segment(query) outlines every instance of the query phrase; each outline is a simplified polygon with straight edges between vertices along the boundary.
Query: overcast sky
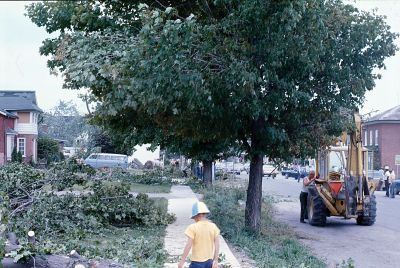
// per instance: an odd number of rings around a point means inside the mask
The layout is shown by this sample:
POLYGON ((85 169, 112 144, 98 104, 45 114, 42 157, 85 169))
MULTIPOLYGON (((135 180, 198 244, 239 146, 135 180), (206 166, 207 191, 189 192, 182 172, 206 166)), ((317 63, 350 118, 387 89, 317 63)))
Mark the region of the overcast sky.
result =
MULTIPOLYGON (((0 90, 35 90, 37 95, 39 106, 43 109, 47 111, 56 105, 59 100, 73 100, 78 106, 81 112, 85 113, 85 106, 77 96, 79 92, 72 90, 62 89, 62 77, 51 75, 46 65, 46 58, 39 55, 39 48, 42 42, 48 35, 43 28, 36 27, 28 18, 24 16, 24 5, 28 2, 6 2, 0 1, 0 90)), ((375 89, 367 94, 364 106, 361 110, 362 114, 375 110, 382 112, 395 106, 400 105, 400 53, 398 52, 395 57, 386 60, 387 70, 381 72, 383 75, 383 79, 377 81, 375 89)), ((361 0, 354 3, 362 9, 370 10, 374 8, 378 8, 378 13, 386 15, 389 24, 395 32, 400 32, 400 0, 361 0)), ((397 40, 397 44, 400 45, 400 40, 397 40)))
POLYGON ((6 2, 0 1, 0 90, 34 90, 36 93, 38 104, 43 110, 47 111, 54 107, 60 100, 72 100, 78 105, 79 109, 82 113, 86 112, 84 103, 78 97, 78 91, 74 90, 62 89, 62 77, 51 75, 47 66, 47 58, 39 55, 39 48, 43 40, 49 36, 43 28, 39 28, 24 16, 25 10, 24 6, 30 2, 18 1, 8 1, 6 2))

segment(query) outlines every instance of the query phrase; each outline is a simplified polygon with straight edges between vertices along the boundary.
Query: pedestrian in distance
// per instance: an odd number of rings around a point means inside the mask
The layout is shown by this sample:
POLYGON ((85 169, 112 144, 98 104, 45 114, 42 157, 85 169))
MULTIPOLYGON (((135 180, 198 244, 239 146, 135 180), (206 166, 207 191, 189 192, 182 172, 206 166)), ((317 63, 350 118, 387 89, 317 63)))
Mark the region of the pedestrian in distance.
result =
POLYGON ((394 170, 390 170, 389 181, 389 197, 391 198, 395 198, 395 193, 396 191, 395 186, 395 182, 396 176, 394 170))
POLYGON ((389 179, 390 175, 389 166, 385 166, 384 168, 385 172, 384 174, 385 180, 384 179, 385 184, 386 196, 389 197, 389 179))
POLYGON ((307 207, 308 191, 308 186, 314 183, 315 177, 315 171, 311 169, 308 176, 303 178, 303 184, 302 189, 300 195, 300 203, 301 207, 300 216, 300 221, 301 223, 305 223, 304 219, 308 219, 307 207))
POLYGON ((185 234, 188 239, 186 244, 180 261, 177 268, 183 268, 187 257, 191 249, 192 250, 191 261, 189 268, 218 268, 219 242, 219 237, 220 231, 218 227, 207 219, 210 212, 206 205, 202 202, 195 202, 192 207, 192 214, 191 218, 196 222, 187 227, 185 234))
POLYGON ((299 184, 301 177, 301 170, 300 166, 297 166, 298 178, 297 179, 299 184))

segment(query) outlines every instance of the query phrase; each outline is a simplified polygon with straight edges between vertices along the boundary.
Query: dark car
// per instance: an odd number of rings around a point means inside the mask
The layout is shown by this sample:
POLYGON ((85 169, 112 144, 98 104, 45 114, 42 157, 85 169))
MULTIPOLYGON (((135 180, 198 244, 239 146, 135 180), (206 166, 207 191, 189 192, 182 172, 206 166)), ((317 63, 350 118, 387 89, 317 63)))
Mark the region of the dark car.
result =
POLYGON ((286 179, 291 178, 293 178, 299 181, 300 181, 300 177, 301 178, 308 176, 309 172, 307 168, 303 167, 299 167, 301 168, 289 169, 291 168, 287 169, 281 171, 282 175, 285 176, 286 179))
POLYGON ((284 176, 286 175, 286 171, 290 169, 286 167, 282 167, 281 171, 281 175, 284 176))
POLYGON ((400 179, 396 179, 394 183, 395 187, 395 194, 399 194, 400 192, 400 179))

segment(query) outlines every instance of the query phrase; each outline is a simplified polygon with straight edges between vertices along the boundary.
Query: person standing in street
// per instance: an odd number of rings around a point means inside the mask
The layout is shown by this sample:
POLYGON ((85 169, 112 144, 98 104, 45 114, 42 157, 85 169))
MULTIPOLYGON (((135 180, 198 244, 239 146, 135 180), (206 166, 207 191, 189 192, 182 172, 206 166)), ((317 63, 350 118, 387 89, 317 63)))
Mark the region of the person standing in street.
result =
POLYGON ((189 225, 185 231, 185 234, 188 239, 186 244, 180 261, 177 268, 183 268, 187 257, 191 249, 192 249, 191 263, 189 268, 218 268, 219 246, 219 237, 220 231, 218 227, 207 219, 207 217, 210 212, 207 207, 203 202, 195 202, 192 207, 192 215, 191 219, 194 219, 195 223, 189 225))
POLYGON ((385 166, 384 171, 385 169, 385 171, 384 175, 385 179, 384 181, 385 185, 386 196, 389 197, 389 179, 390 175, 389 166, 385 166))
POLYGON ((396 177, 394 170, 391 170, 390 173, 389 178, 389 182, 390 186, 389 187, 389 197, 391 198, 395 198, 396 191, 395 186, 395 182, 394 184, 396 177))
POLYGON ((307 210, 307 206, 308 190, 308 186, 314 182, 315 178, 315 172, 314 170, 310 170, 309 175, 303 179, 303 184, 302 189, 300 195, 300 202, 301 208, 300 217, 300 221, 301 223, 305 223, 304 219, 308 219, 307 210))

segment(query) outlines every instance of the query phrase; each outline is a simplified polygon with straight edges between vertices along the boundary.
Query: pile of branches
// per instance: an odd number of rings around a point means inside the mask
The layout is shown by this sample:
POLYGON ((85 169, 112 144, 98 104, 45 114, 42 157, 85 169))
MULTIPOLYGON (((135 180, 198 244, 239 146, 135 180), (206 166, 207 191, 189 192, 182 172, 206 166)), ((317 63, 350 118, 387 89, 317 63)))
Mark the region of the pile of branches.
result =
POLYGON ((45 174, 43 171, 34 169, 27 165, 17 163, 13 163, 0 168, 0 190, 8 199, 10 212, 8 217, 12 217, 28 208, 41 193, 43 187, 46 183, 45 174))
POLYGON ((12 217, 19 213, 24 211, 37 199, 46 192, 55 190, 56 191, 63 190, 76 184, 82 184, 86 181, 91 179, 95 175, 95 170, 85 165, 79 163, 74 159, 69 160, 54 164, 47 170, 39 170, 25 164, 16 163, 12 163, 0 168, 0 191, 6 194, 10 200, 10 212, 9 217, 12 217))
POLYGON ((46 177, 47 181, 52 187, 55 191, 60 191, 73 186, 75 184, 82 185, 89 180, 91 180, 95 177, 96 173, 95 169, 87 165, 83 164, 79 162, 75 158, 71 158, 61 162, 56 162, 51 165, 46 173, 46 177))
MULTIPOLYGON (((76 249, 81 245, 80 252, 84 252, 85 257, 94 258, 98 253, 88 245, 83 245, 81 241, 89 240, 93 236, 101 236, 113 229, 110 235, 118 234, 115 228, 128 228, 137 227, 153 228, 171 223, 175 219, 173 215, 167 213, 167 210, 145 194, 140 194, 134 198, 129 193, 130 184, 122 181, 118 184, 110 184, 105 181, 95 179, 95 174, 90 169, 80 168, 78 163, 56 165, 47 171, 39 170, 23 164, 11 164, 0 168, 0 217, 0 223, 4 222, 0 227, 0 257, 7 252, 14 260, 29 261, 35 256, 56 255, 65 255, 72 249, 76 249), (56 195, 56 189, 61 185, 70 185, 69 180, 80 181, 83 177, 83 181, 92 180, 93 190, 90 194, 78 196, 68 192, 62 195, 56 195), (17 237, 21 238, 21 243, 16 248, 4 249, 4 240, 7 233, 15 232, 17 237), (36 235, 35 247, 30 247, 26 235, 29 231, 34 231, 36 235), (53 185, 58 185, 54 189, 53 185)), ((136 252, 148 252, 149 257, 155 255, 159 260, 166 254, 158 249, 163 246, 157 240, 152 243, 142 243, 143 238, 130 238, 131 242, 140 245, 136 252)), ((122 257, 124 262, 140 259, 132 253, 132 256, 122 257)), ((115 254, 106 254, 106 257, 114 258, 115 254)), ((130 241, 123 241, 124 244, 130 241)))
POLYGON ((171 174, 164 171, 160 169, 146 170, 141 171, 139 174, 129 171, 117 168, 113 170, 111 176, 108 174, 102 174, 107 176, 107 180, 116 181, 131 183, 136 183, 152 185, 161 185, 172 184, 171 174))

